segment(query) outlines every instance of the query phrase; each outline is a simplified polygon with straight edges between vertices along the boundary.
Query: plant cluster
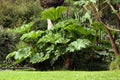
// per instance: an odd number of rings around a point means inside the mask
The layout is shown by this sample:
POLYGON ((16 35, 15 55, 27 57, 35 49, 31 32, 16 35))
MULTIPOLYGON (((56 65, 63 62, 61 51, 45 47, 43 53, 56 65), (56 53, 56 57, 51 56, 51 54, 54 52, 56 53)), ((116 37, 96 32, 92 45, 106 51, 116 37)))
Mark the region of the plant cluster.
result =
MULTIPOLYGON (((22 34, 20 38, 20 40, 27 44, 27 45, 22 47, 16 51, 13 52, 8 55, 7 58, 13 57, 13 55, 17 63, 21 62, 27 59, 32 63, 37 63, 42 62, 49 59, 52 66, 56 61, 57 61, 59 57, 64 55, 71 54, 71 53, 75 55, 75 52, 78 51, 79 51, 91 45, 91 41, 86 38, 82 37, 83 32, 83 30, 86 30, 86 32, 91 32, 88 30, 83 28, 78 25, 76 20, 69 19, 71 20, 66 20, 58 23, 50 30, 43 31, 39 30, 36 31, 30 30, 30 28, 33 24, 32 22, 24 26, 24 29, 21 28, 23 27, 17 28, 15 30, 18 34, 22 34), (27 33, 26 31, 27 29, 27 33)), ((86 35, 88 35, 88 33, 86 33, 86 35)))

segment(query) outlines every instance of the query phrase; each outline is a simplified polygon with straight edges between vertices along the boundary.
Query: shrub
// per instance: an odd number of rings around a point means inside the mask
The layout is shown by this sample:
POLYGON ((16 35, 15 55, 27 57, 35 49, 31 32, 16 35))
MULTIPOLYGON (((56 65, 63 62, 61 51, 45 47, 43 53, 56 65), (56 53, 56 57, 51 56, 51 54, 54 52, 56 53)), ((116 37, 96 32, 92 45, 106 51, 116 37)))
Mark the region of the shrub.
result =
POLYGON ((113 61, 112 61, 109 67, 110 70, 120 70, 120 56, 119 56, 113 61))
POLYGON ((4 28, 1 26, 0 27, 0 59, 1 61, 5 60, 6 55, 10 52, 13 51, 12 49, 14 44, 15 45, 19 40, 18 41, 19 37, 19 36, 14 33, 12 29, 8 29, 4 28))
POLYGON ((2 46, 5 41, 5 39, 4 35, 5 37, 4 33, 4 29, 0 26, 0 60, 2 60, 4 55, 3 52, 5 51, 3 47, 4 46, 2 46))
POLYGON ((17 0, 13 3, 8 2, 10 1, 3 0, 1 4, 0 2, 0 11, 1 9, 0 13, 1 17, 0 15, 0 25, 3 25, 3 27, 7 27, 11 28, 12 26, 12 28, 17 26, 21 26, 23 23, 27 23, 36 19, 37 18, 39 18, 40 14, 39 14, 41 11, 42 10, 38 1, 36 0, 17 0))

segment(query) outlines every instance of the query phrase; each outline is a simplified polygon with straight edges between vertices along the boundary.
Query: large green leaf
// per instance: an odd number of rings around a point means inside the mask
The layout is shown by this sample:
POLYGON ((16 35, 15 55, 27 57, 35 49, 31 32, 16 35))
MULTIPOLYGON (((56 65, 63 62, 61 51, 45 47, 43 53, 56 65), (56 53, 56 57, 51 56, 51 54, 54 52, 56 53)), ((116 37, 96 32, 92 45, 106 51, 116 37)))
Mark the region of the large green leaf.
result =
POLYGON ((6 57, 6 59, 8 59, 14 56, 15 56, 16 52, 16 51, 9 53, 6 57))
POLYGON ((89 20, 91 23, 91 11, 87 11, 82 18, 82 22, 86 22, 84 21, 89 20))
POLYGON ((79 50, 83 50, 82 49, 87 47, 88 45, 89 47, 91 42, 87 39, 78 39, 75 41, 71 42, 68 46, 67 51, 72 52, 79 50))
POLYGON ((55 42, 54 38, 54 34, 51 32, 48 33, 50 34, 47 34, 38 40, 38 43, 49 43, 47 42, 51 43, 54 43, 55 42))
POLYGON ((34 25, 34 22, 30 22, 30 23, 22 25, 22 26, 14 29, 15 33, 21 34, 28 33, 33 25, 34 25))
POLYGON ((31 47, 27 47, 27 48, 20 49, 17 51, 16 52, 14 57, 17 61, 17 58, 19 60, 23 58, 25 59, 26 58, 30 56, 32 52, 31 51, 31 47))
POLYGON ((64 43, 64 44, 70 41, 70 40, 63 37, 62 37, 61 33, 54 33, 50 32, 48 33, 44 36, 38 40, 38 43, 54 43, 52 44, 64 43))
POLYGON ((29 57, 30 57, 30 56, 32 52, 31 51, 31 47, 26 47, 28 48, 22 48, 17 51, 15 51, 7 55, 6 59, 7 57, 7 59, 14 56, 14 59, 18 61, 17 62, 21 61, 29 57))
POLYGON ((98 1, 96 0, 90 0, 90 2, 95 3, 98 1))
POLYGON ((72 33, 80 35, 87 35, 92 34, 93 31, 91 29, 78 26, 79 25, 70 25, 65 28, 64 29, 72 33))
POLYGON ((25 34, 24 33, 20 39, 26 42, 33 41, 37 40, 39 36, 40 37, 44 31, 32 31, 30 32, 25 34))
POLYGON ((42 53, 37 53, 33 55, 30 59, 30 62, 34 64, 35 63, 42 62, 48 59, 49 59, 49 54, 44 55, 44 53, 40 52, 42 53))
MULTIPOLYGON (((91 29, 82 27, 79 25, 77 24, 79 24, 77 20, 72 19, 68 19, 70 20, 67 20, 57 23, 53 29, 51 30, 62 31, 60 32, 67 31, 70 33, 74 33, 73 34, 81 36, 79 35, 88 35, 93 33, 93 31, 91 29)), ((66 35, 66 34, 65 33, 65 35, 66 35)))
POLYGON ((41 17, 42 20, 50 19, 55 21, 56 20, 59 18, 60 18, 61 14, 67 9, 65 7, 59 6, 61 7, 47 9, 42 12, 41 15, 42 19, 41 17))
POLYGON ((74 26, 73 25, 79 26, 77 25, 79 24, 77 20, 73 19, 67 19, 69 20, 64 20, 60 22, 57 23, 53 29, 54 30, 58 30, 58 31, 65 28, 66 27, 70 25, 74 26))

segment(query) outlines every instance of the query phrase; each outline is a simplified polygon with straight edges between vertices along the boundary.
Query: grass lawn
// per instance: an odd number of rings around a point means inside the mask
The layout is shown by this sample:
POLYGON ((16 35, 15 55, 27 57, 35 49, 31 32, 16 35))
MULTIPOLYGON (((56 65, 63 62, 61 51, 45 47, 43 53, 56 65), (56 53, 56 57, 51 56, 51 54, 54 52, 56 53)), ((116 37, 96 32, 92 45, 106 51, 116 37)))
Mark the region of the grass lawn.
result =
POLYGON ((46 72, 34 71, 0 71, 0 80, 120 80, 120 71, 105 71, 93 72, 77 71, 50 71, 46 72))

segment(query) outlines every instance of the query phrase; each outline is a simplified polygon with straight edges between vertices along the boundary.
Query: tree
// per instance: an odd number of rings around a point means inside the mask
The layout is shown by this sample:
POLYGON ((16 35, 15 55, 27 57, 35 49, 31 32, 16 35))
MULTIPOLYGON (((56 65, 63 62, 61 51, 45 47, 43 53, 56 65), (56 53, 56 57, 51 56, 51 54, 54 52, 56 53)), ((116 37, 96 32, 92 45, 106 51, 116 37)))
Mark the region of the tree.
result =
MULTIPOLYGON (((103 20, 106 18, 103 18, 104 14, 103 10, 107 10, 109 8, 107 7, 106 9, 106 6, 102 5, 102 3, 108 5, 111 9, 112 12, 116 15, 117 15, 118 19, 119 17, 119 12, 116 12, 115 8, 113 6, 109 0, 106 0, 106 2, 103 1, 99 2, 99 0, 91 0, 86 2, 86 0, 81 0, 83 1, 78 1, 78 5, 79 3, 82 7, 83 5, 84 11, 85 9, 87 13, 87 11, 92 13, 90 15, 92 18, 89 17, 88 19, 91 25, 94 21, 93 19, 95 19, 95 21, 97 21, 104 26, 100 26, 103 27, 106 31, 107 33, 111 43, 113 49, 116 57, 117 56, 119 55, 119 52, 117 44, 115 43, 115 39, 114 39, 112 34, 111 31, 120 31, 117 29, 112 29, 110 25, 107 21, 103 20), (103 6, 99 6, 98 3, 101 5, 103 6), (99 8, 100 7, 102 8, 99 8)), ((109 15, 108 17, 110 17, 109 15)))

